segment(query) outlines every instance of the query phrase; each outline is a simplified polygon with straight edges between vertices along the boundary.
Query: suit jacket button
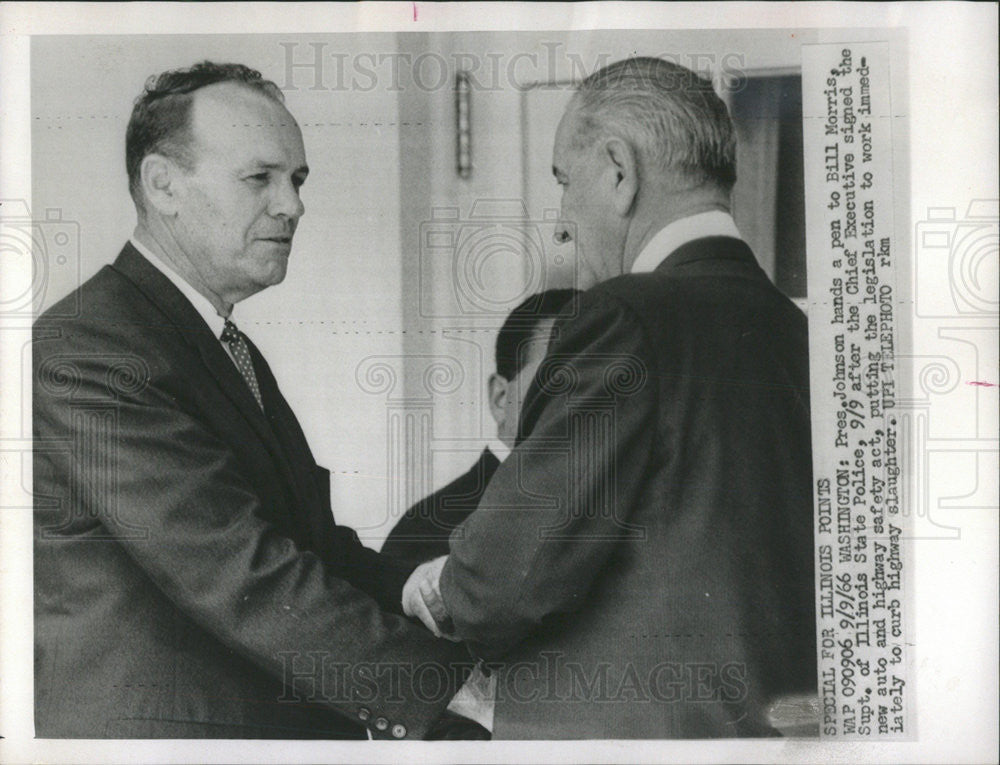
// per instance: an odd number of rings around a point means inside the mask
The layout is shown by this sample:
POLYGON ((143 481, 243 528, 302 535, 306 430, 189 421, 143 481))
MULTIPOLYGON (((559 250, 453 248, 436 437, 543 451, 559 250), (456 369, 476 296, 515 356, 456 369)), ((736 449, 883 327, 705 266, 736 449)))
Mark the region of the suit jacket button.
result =
POLYGON ((384 731, 388 729, 389 725, 389 721, 384 717, 380 717, 376 719, 374 724, 375 728, 380 731, 384 731))
POLYGON ((405 737, 407 733, 407 729, 402 724, 397 724, 392 727, 391 733, 394 738, 401 739, 405 737))
POLYGON ((370 709, 362 707, 358 711, 358 716, 361 721, 366 721, 370 718, 371 714, 370 709))

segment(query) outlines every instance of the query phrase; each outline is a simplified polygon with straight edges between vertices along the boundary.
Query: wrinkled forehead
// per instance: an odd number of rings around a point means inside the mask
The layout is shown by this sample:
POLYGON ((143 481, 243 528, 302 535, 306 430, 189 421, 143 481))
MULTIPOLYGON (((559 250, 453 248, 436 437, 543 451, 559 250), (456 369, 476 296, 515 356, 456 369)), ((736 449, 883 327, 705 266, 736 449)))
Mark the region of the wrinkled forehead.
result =
POLYGON ((304 150, 300 129, 292 116, 282 104, 263 94, 236 83, 217 83, 194 92, 191 115, 191 131, 195 144, 203 149, 233 157, 237 155, 253 155, 263 161, 297 164, 304 164, 304 150))
POLYGON ((576 136, 580 119, 578 104, 578 96, 574 95, 563 114, 556 131, 553 150, 553 164, 558 166, 564 163, 573 145, 573 140, 576 136))

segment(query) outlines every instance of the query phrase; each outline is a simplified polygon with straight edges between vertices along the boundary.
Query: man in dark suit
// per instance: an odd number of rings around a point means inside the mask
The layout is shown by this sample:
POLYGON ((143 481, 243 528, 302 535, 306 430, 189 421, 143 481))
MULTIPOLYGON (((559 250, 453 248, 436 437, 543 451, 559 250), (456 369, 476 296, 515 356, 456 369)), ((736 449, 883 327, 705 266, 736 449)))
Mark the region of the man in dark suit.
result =
POLYGON ((483 450, 475 464, 465 473, 409 508, 387 537, 381 552, 414 565, 448 554, 448 537, 476 508, 490 479, 515 442, 521 405, 526 389, 543 358, 550 341, 555 318, 577 292, 571 289, 553 289, 532 295, 517 306, 507 317, 497 336, 495 347, 496 372, 490 375, 487 386, 490 413, 497 425, 497 435, 483 450))
POLYGON ((730 191, 735 179, 735 143, 730 116, 708 82, 685 68, 658 59, 638 58, 611 65, 585 79, 566 110, 555 139, 553 170, 563 192, 558 240, 575 242, 580 264, 593 285, 579 300, 578 315, 557 321, 557 337, 526 395, 518 444, 493 477, 476 511, 451 539, 450 555, 419 567, 403 591, 406 611, 420 599, 486 660, 500 660, 493 738, 679 738, 775 735, 766 712, 772 699, 816 688, 808 348, 805 316, 767 280, 728 214, 730 191))
POLYGON ((34 352, 36 734, 41 737, 418 738, 426 734, 460 684, 463 649, 433 637, 397 613, 407 569, 363 547, 354 532, 335 524, 330 507, 328 471, 318 465, 263 356, 233 324, 233 304, 284 279, 295 227, 304 210, 298 191, 308 172, 300 130, 276 86, 242 65, 205 63, 152 78, 135 105, 127 130, 125 158, 139 225, 118 258, 36 322, 34 352), (82 307, 78 316, 66 317, 73 299, 82 307))

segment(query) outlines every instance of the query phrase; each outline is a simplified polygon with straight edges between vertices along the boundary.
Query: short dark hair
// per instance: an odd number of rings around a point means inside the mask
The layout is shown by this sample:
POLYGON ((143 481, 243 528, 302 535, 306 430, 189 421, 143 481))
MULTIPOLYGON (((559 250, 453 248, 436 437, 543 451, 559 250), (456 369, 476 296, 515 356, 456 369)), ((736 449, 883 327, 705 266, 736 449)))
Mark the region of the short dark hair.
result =
POLYGON ((495 356, 497 373, 506 380, 513 380, 526 364, 526 346, 532 341, 541 321, 554 318, 560 314, 580 291, 573 289, 551 289, 532 295, 521 303, 509 314, 500 331, 496 341, 495 356))
POLYGON ((141 189, 140 169, 142 160, 151 153, 159 153, 172 158, 188 168, 192 168, 193 160, 190 154, 190 115, 194 92, 206 86, 224 82, 237 83, 283 104, 284 96, 276 84, 263 78, 260 72, 241 64, 204 61, 187 68, 173 70, 150 76, 146 81, 143 93, 136 98, 126 132, 126 165, 130 193, 138 209, 145 210, 141 189))
POLYGON ((658 172, 666 172, 692 183, 712 183, 728 192, 736 181, 736 142, 733 124, 725 104, 715 92, 711 81, 683 66, 655 57, 632 57, 609 65, 593 73, 580 84, 574 99, 581 121, 574 143, 588 145, 599 135, 609 133, 629 141, 638 152, 648 168, 658 172))

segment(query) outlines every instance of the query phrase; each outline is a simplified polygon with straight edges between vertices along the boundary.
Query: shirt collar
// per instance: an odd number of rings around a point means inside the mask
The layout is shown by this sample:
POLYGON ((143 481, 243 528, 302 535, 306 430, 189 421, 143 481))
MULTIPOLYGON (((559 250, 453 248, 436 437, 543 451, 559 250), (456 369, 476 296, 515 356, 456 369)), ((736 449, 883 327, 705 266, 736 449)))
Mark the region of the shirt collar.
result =
POLYGON ((631 268, 631 273, 652 272, 672 253, 688 242, 711 236, 725 236, 740 239, 742 238, 730 213, 720 210, 711 210, 682 218, 669 223, 653 236, 640 253, 631 268))
POLYGON ((509 456, 511 449, 498 438, 494 437, 487 440, 487 447, 501 463, 509 456))
POLYGON ((220 338, 227 319, 231 318, 231 314, 227 317, 220 316, 210 301, 192 286, 166 262, 139 241, 134 237, 129 240, 133 247, 177 287, 204 320, 216 338, 220 338))

